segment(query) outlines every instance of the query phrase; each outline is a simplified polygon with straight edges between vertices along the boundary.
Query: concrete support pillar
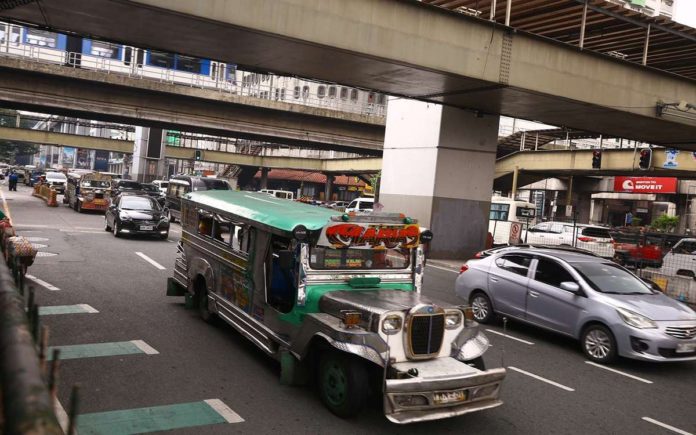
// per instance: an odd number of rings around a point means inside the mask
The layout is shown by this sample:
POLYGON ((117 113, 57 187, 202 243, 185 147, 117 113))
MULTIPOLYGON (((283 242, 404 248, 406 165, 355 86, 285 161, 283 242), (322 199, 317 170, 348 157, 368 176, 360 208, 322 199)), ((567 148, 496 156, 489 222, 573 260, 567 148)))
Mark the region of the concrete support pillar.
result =
POLYGON ((165 174, 165 169, 166 163, 164 142, 166 138, 163 129, 142 127, 136 127, 135 136, 135 142, 134 146, 131 178, 138 181, 150 181, 157 178, 162 178, 165 174))
POLYGON ((421 226, 432 229, 434 236, 430 251, 431 257, 463 259, 484 247, 487 233, 496 154, 499 116, 478 116, 471 112, 451 107, 402 99, 390 99, 387 117, 380 196, 385 212, 402 212, 419 220, 421 226))
POLYGON ((267 189, 268 187, 268 174, 270 170, 269 168, 261 168, 260 189, 267 189))
POLYGON ((331 201, 331 197, 333 188, 333 185, 335 178, 334 176, 330 174, 326 174, 327 179, 326 180, 324 195, 324 200, 328 202, 331 201))

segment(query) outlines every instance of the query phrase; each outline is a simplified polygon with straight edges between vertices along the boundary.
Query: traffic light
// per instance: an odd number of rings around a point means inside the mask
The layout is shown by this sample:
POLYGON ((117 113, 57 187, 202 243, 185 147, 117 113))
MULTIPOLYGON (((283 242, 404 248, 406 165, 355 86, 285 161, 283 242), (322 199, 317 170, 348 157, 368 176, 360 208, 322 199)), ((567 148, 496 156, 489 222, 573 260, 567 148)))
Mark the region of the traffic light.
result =
POLYGON ((600 150, 594 150, 592 154, 592 168, 595 169, 601 169, 602 151, 600 150))
POLYGON ((649 147, 640 151, 639 160, 639 168, 643 170, 647 170, 650 169, 652 161, 652 151, 649 147))
POLYGON ((202 158, 202 150, 198 149, 196 149, 195 152, 195 161, 200 161, 202 158))

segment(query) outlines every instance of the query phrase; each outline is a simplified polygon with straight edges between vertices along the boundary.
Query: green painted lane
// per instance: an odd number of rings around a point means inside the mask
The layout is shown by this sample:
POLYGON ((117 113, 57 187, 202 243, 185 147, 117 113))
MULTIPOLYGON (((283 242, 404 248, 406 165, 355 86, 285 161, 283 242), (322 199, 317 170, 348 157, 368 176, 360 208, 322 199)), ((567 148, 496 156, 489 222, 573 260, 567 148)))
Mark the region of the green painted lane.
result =
POLYGON ((151 355, 160 353, 141 340, 134 340, 132 341, 73 345, 49 347, 48 353, 49 359, 52 359, 53 349, 60 349, 60 360, 100 357, 135 354, 144 354, 151 355))
POLYGON ((199 426, 228 423, 237 423, 245 421, 219 399, 210 399, 204 401, 160 406, 125 410, 114 411, 77 415, 77 430, 80 435, 90 434, 113 435, 135 434, 177 429, 199 426))
POLYGON ((39 307, 39 315, 52 315, 69 314, 92 313, 98 313, 98 311, 89 305, 85 304, 80 304, 76 305, 49 306, 43 306, 39 307))

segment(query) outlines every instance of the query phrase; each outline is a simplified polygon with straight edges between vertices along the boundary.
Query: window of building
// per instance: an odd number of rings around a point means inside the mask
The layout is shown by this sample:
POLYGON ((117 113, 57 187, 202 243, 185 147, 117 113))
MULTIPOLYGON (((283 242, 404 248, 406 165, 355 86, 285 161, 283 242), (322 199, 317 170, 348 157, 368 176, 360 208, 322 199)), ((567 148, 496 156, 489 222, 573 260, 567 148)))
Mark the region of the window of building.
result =
POLYGON ((507 221, 509 212, 510 204, 491 203, 490 213, 489 216, 489 220, 507 221))
POLYGON ((328 94, 329 98, 334 99, 336 98, 337 94, 337 90, 336 86, 330 86, 328 89, 328 94))
POLYGON ((343 100, 347 100, 348 96, 348 89, 345 87, 341 87, 340 92, 340 98, 343 100))
POLYGON ((500 268, 507 271, 526 277, 528 273, 528 270, 531 263, 531 257, 524 255, 506 255, 496 260, 496 265, 500 268))
POLYGON ((326 95, 326 87, 322 85, 318 87, 317 92, 317 97, 321 99, 325 97, 326 95))
POLYGON ((356 102, 358 101, 358 90, 356 89, 351 89, 351 92, 350 97, 351 101, 356 102))

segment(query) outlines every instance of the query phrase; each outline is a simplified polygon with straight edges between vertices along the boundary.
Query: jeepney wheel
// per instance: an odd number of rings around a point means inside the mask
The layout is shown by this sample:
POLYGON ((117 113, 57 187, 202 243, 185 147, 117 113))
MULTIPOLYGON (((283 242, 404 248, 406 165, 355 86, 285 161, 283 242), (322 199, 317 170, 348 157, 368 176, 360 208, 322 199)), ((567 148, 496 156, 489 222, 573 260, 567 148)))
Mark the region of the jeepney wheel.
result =
POLYGON ((369 378, 365 363, 352 356, 333 351, 322 353, 320 358, 318 383, 321 400, 330 411, 339 417, 346 418, 356 416, 368 399, 369 378))
POLYGON ((482 323, 486 323, 490 322, 493 316, 493 311, 491 302, 489 298, 486 294, 481 291, 478 291, 470 297, 470 304, 472 308, 474 318, 477 322, 482 323))
POLYGON ((199 314, 202 320, 208 323, 212 323, 215 317, 209 306, 210 302, 208 295, 208 292, 205 285, 205 281, 201 279, 198 283, 197 298, 197 303, 199 314))

